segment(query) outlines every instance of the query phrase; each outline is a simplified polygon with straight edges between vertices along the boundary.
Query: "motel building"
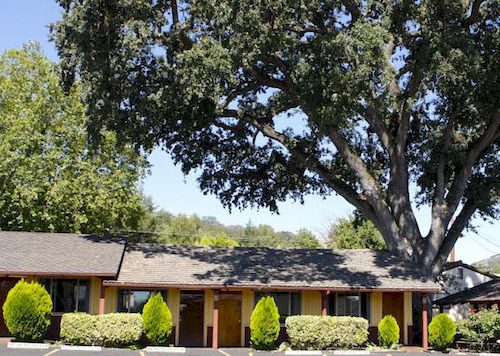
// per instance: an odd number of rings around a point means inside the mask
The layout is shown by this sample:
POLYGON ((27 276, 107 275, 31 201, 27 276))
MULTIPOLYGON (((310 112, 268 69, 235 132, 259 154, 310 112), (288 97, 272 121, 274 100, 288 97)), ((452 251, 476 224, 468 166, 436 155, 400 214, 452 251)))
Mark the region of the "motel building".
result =
POLYGON ((439 292, 439 285, 423 276, 418 267, 393 257, 386 251, 310 249, 280 249, 245 247, 216 247, 149 244, 127 244, 124 240, 93 235, 54 233, 0 232, 0 336, 8 336, 1 309, 9 290, 22 278, 40 283, 45 286, 53 301, 53 314, 48 339, 58 339, 61 316, 65 313, 77 311, 98 314, 117 312, 130 312, 139 313, 151 294, 161 293, 171 311, 174 327, 169 342, 174 345, 204 347, 250 346, 250 316, 257 301, 264 296, 274 296, 283 323, 278 344, 286 338, 284 319, 291 315, 340 315, 361 316, 369 321, 370 340, 377 341, 377 325, 384 315, 394 315, 400 327, 400 343, 410 345, 417 341, 427 347, 427 294, 439 292))

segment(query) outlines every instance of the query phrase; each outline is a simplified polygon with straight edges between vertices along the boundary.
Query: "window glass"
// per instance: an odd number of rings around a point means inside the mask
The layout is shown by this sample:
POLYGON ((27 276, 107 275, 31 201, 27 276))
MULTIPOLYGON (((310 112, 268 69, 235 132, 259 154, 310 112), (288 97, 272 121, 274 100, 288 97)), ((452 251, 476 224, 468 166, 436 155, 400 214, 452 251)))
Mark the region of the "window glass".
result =
POLYGON ((278 311, 280 315, 280 322, 284 322, 287 317, 293 315, 299 315, 301 311, 301 303, 300 292, 255 292, 255 305, 263 296, 269 296, 273 298, 278 308, 278 311))
POLYGON ((132 290, 130 294, 130 298, 129 301, 130 305, 129 308, 129 312, 134 313, 142 313, 143 308, 152 293, 151 291, 144 291, 132 290))
POLYGON ((371 294, 369 293, 361 293, 361 316, 370 322, 370 302, 371 294))
POLYGON ((342 316, 360 316, 360 297, 358 293, 337 293, 337 315, 342 316))
POLYGON ((118 297, 117 310, 119 312, 128 312, 129 302, 129 290, 120 289, 118 293, 118 297))
POLYGON ((89 289, 87 280, 67 279, 41 279, 39 283, 45 287, 51 298, 53 305, 53 312, 72 312, 76 311, 89 312, 89 301, 88 299, 89 289))

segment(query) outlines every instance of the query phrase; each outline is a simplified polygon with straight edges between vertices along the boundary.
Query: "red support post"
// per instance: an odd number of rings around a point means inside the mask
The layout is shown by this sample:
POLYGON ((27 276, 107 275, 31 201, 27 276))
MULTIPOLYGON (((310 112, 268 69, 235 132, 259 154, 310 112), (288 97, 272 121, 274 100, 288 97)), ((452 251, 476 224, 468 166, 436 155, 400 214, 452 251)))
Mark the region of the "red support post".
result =
POLYGON ((330 292, 328 291, 322 291, 322 311, 321 313, 323 316, 327 316, 328 314, 328 296, 330 292))
POLYGON ((102 315, 103 314, 105 313, 105 292, 106 288, 103 284, 103 280, 101 278, 100 287, 100 292, 99 303, 98 314, 102 315))
POLYGON ((218 349, 218 336, 219 316, 219 301, 218 303, 219 296, 217 291, 215 291, 214 293, 214 297, 213 318, 213 323, 212 344, 212 348, 214 349, 218 349))
POLYGON ((422 346, 424 350, 428 350, 428 320, 427 299, 427 294, 423 293, 422 296, 422 326, 422 346))

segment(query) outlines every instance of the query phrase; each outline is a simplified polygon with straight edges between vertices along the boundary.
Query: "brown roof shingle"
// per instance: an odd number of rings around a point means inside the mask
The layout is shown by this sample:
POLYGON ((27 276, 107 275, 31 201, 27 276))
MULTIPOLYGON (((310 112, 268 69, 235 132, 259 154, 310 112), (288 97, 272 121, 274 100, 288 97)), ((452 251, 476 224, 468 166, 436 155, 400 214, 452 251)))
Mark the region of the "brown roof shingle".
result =
POLYGON ((118 272, 126 243, 120 239, 102 237, 95 235, 60 233, 16 232, 0 231, 0 274, 71 274, 116 276, 118 272))
POLYGON ((497 278, 490 281, 480 284, 476 286, 450 295, 435 301, 433 304, 440 305, 449 305, 460 304, 468 302, 500 302, 500 278, 497 278))
POLYGON ((438 285, 424 276, 418 268, 394 257, 387 251, 309 249, 283 250, 264 248, 242 247, 224 247, 139 244, 127 246, 120 272, 116 281, 107 281, 107 285, 166 286, 252 286, 258 288, 264 287, 354 289, 380 289, 436 291, 440 289, 438 285))

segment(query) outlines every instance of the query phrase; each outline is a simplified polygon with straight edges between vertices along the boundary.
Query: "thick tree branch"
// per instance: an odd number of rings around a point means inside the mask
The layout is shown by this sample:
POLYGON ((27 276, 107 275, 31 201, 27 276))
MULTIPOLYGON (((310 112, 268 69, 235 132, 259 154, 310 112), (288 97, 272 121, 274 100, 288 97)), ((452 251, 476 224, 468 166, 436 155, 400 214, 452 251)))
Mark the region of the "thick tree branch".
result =
POLYGON ((442 267, 459 237, 478 207, 476 203, 473 199, 469 199, 465 204, 448 231, 444 240, 436 254, 431 265, 432 270, 430 271, 433 277, 437 277, 441 271, 442 267))
POLYGON ((479 16, 480 7, 485 0, 473 0, 471 8, 469 17, 464 21, 464 25, 468 27, 469 26, 473 25, 477 20, 479 16))

